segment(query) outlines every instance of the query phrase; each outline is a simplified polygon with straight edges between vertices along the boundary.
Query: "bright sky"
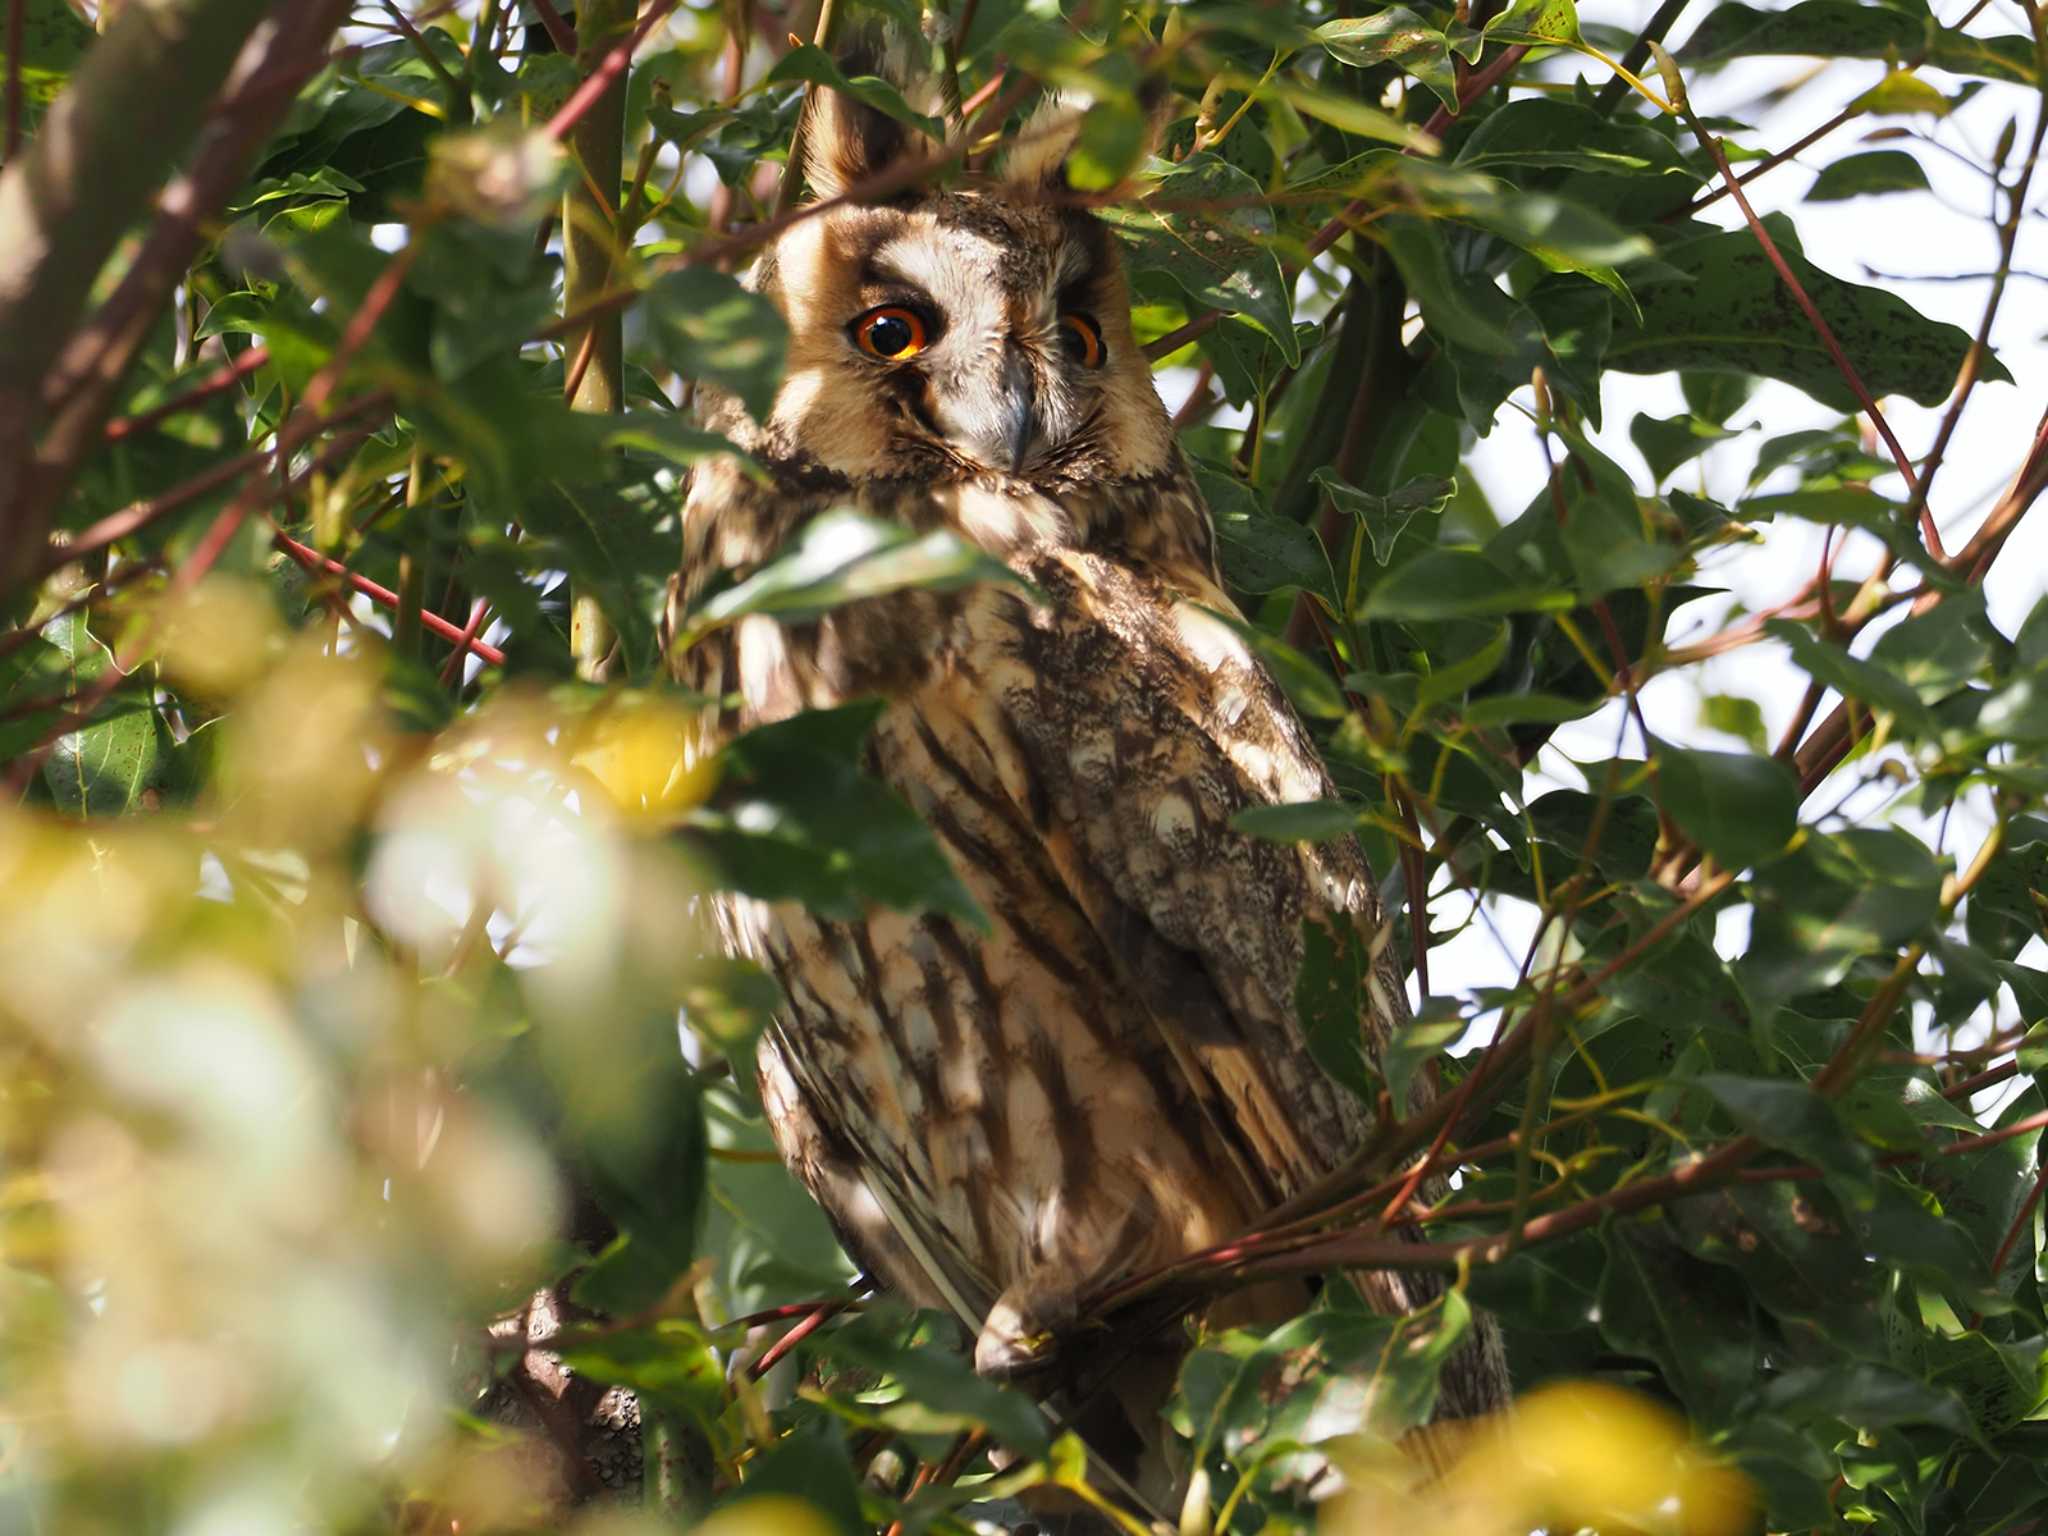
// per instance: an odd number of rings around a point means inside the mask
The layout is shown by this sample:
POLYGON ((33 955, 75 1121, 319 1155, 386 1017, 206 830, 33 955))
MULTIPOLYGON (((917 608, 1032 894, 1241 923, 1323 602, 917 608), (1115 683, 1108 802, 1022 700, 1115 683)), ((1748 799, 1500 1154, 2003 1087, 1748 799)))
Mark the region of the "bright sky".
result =
MULTIPOLYGON (((1796 216, 1807 258, 1834 275, 1894 289, 1924 313, 1975 332, 1989 290, 1988 281, 1909 281, 1913 274, 1988 273, 1997 260, 1987 180, 1954 156, 1910 139, 1884 141, 1918 157, 1935 191, 1809 205, 1800 201, 1820 168, 1863 147, 1862 138, 1877 128, 1910 127, 1977 164, 1987 163, 2004 122, 2017 115, 2023 146, 2040 99, 2018 87, 1991 85, 1948 119, 1857 119, 1746 189, 1759 214, 1782 210, 1796 216)), ((1948 547, 1959 545, 2006 486, 2048 405, 2048 282, 2048 235, 2039 216, 2048 182, 2044 174, 2031 200, 2035 215, 2022 226, 2011 280, 1991 340, 2015 383, 1979 385, 1930 498, 1948 547)), ((1750 145, 1769 151, 1794 142, 1883 75, 1880 62, 1759 61, 1689 82, 1698 108, 1757 122, 1750 145), (1781 91, 1784 97, 1759 112, 1759 101, 1781 91)), ((1649 685, 1642 700, 1652 731, 1694 744, 1734 746, 1699 724, 1699 700, 1705 693, 1738 693, 1760 704, 1773 741, 1791 718, 1807 680, 1773 647, 1754 646, 1649 685)), ((1760 543, 1718 557, 1703 574, 1752 607, 1790 596, 1815 570, 1823 532, 1816 526, 1782 521, 1762 527, 1760 543)), ((1740 494, 1761 441, 1781 433, 1832 424, 1836 415, 1790 387, 1766 383, 1733 419, 1749 436, 1709 455, 1705 493, 1726 502, 1740 494)), ((1517 903, 1500 903, 1493 914, 1500 938, 1476 924, 1432 955, 1432 979, 1439 992, 1510 981, 1533 928, 1533 913, 1517 903)), ((2009 636, 2048 591, 2048 524, 2038 515, 2016 532, 1985 583, 1991 618, 2009 636)), ((1525 417, 1508 410, 1470 463, 1499 513, 1518 512, 1545 474, 1543 457, 1525 417)), ((1616 374, 1607 378, 1598 446, 1649 482, 1627 433, 1635 414, 1674 415, 1684 407, 1675 381, 1616 374)), ((1617 721, 1612 708, 1558 732, 1557 748, 1580 761, 1612 754, 1617 721)), ((1882 403, 1895 433, 1916 458, 1932 443, 1942 412, 1895 399, 1882 403)), ((1654 6, 1638 2, 1581 4, 1582 17, 1634 29, 1654 6)), ((1969 29, 1985 35, 2028 30, 2018 7, 1995 0, 1969 29)), ((1968 855, 1986 828, 1980 809, 1953 817, 1946 848, 1968 855)), ((1874 539, 1850 539, 1836 570, 1845 577, 1868 570, 1874 539)), ((1704 215, 1732 229, 1743 221, 1726 197, 1704 215)), ((1719 605, 1703 602, 1684 613, 1706 633, 1719 605)), ((1948 94, 1961 82, 1936 70, 1921 74, 1948 94)), ((1904 499, 1897 474, 1876 481, 1879 492, 1904 499)), ((1897 819, 1932 840, 1935 829, 1909 813, 1897 819)), ((1841 777, 1816 802, 1831 806, 1849 781, 1841 777)), ((1698 490, 1697 470, 1687 469, 1674 483, 1698 490)), ((1681 45, 1694 20, 1682 18, 1673 35, 1681 45)), ((1957 15, 1966 5, 1936 1, 1938 11, 1957 15)), ((1724 926, 1724 938, 1740 937, 1740 917, 1724 926)), ((1642 744, 1631 731, 1625 753, 1639 756, 1642 744)), ((1560 769, 1556 753, 1545 753, 1544 768, 1560 769)), ((1439 925, 1455 913, 1439 906, 1439 925)))

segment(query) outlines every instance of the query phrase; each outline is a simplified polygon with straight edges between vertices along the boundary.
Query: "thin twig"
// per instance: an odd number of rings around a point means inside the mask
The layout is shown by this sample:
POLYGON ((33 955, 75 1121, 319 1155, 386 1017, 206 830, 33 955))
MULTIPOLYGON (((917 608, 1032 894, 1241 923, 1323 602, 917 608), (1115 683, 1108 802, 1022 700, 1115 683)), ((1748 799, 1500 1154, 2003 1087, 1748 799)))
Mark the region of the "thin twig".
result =
MULTIPOLYGON (((1692 109, 1689 99, 1682 95, 1675 105, 1716 165, 1752 233, 1787 290, 1830 355, 1835 366, 1885 443, 1909 489, 1917 495, 1920 483, 1910 460, 1861 376, 1846 355, 1824 317, 1794 273, 1736 181, 1723 148, 1692 109)), ((1923 501, 1919 512, 1923 540, 1936 559, 1946 558, 1937 527, 1923 501)))
POLYGON ((573 59, 578 51, 578 40, 575 32, 551 0, 533 0, 534 9, 556 50, 564 56, 573 59))
MULTIPOLYGON (((446 66, 395 0, 382 0, 383 7, 390 15, 398 28, 432 72, 452 92, 451 107, 466 95, 464 85, 446 66)), ((536 4, 545 4, 545 0, 536 0, 536 4)))
POLYGON ((629 37, 610 50, 550 119, 544 130, 548 137, 559 142, 611 87, 630 66, 633 54, 651 31, 675 6, 678 0, 654 0, 629 37))
POLYGON ((172 416, 186 412, 205 400, 224 392, 240 380, 270 362, 267 346, 259 344, 248 347, 230 362, 212 373, 184 394, 131 417, 117 418, 108 422, 103 429, 102 436, 108 442, 118 441, 149 429, 172 416))
MULTIPOLYGON (((308 571, 320 571, 339 577, 353 590, 394 611, 400 608, 399 594, 355 572, 339 561, 322 556, 319 552, 291 537, 280 528, 273 531, 273 542, 308 571)), ((422 627, 454 646, 458 655, 466 651, 493 665, 503 666, 507 660, 503 651, 475 638, 468 630, 459 628, 432 611, 421 610, 417 616, 422 627)))

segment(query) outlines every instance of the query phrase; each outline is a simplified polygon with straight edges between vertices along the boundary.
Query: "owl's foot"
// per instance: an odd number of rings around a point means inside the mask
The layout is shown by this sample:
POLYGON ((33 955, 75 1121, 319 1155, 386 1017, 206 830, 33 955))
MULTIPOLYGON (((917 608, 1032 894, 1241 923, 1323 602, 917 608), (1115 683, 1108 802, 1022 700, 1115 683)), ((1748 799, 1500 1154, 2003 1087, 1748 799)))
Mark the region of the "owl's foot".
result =
POLYGON ((1027 1294, 1023 1286, 1013 1286, 999 1297, 988 1313, 975 1343, 974 1363, 977 1373, 988 1378, 1002 1380, 1023 1375, 1048 1362, 1056 1352, 1060 1336, 1070 1330, 1078 1315, 1071 1294, 1027 1294))

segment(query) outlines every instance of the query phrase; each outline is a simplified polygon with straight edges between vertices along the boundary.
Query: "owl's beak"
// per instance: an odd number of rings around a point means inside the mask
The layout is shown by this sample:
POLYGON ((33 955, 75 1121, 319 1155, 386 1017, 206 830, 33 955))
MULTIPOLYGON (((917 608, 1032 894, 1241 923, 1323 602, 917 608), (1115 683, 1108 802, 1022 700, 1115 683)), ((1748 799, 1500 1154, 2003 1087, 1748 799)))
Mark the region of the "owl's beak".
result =
POLYGON ((1013 345, 1006 350, 1002 391, 1003 423, 1009 470, 1013 475, 1020 472, 1038 434, 1038 421, 1036 409, 1036 377, 1029 360, 1020 349, 1013 345))

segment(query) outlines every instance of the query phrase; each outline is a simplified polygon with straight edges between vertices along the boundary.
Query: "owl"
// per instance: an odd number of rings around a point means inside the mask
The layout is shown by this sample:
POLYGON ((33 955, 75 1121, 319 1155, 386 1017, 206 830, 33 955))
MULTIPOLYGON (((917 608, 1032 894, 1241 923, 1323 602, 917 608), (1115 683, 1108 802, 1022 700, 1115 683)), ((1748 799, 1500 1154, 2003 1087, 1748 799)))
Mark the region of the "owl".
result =
MULTIPOLYGON (((983 1373, 1016 1373, 1058 1346, 1091 1291, 1235 1236, 1341 1162, 1369 1134, 1370 1112, 1311 1056, 1293 1006, 1306 919, 1353 928, 1378 956, 1363 1047, 1375 1060, 1406 1010, 1372 873, 1353 840, 1283 847, 1232 830, 1241 809, 1333 797, 1331 780, 1291 703, 1230 626, 1211 522, 1132 331, 1127 280, 1109 228, 1060 193, 1078 115, 1041 109, 995 174, 864 203, 845 196, 931 149, 881 113, 821 90, 805 118, 806 178, 829 207, 788 226, 748 278, 783 313, 790 335, 786 379, 764 420, 707 391, 699 412, 766 468, 765 481, 728 466, 700 470, 686 497, 679 603, 774 558, 813 517, 840 507, 917 530, 951 529, 1009 565, 1030 584, 866 598, 804 625, 751 616, 679 656, 681 681, 726 705, 705 719, 705 746, 805 709, 882 697, 866 766, 917 809, 989 921, 983 932, 942 914, 874 910, 855 922, 734 898, 719 913, 726 943, 773 972, 786 1002, 759 1046, 760 1093, 780 1151, 880 1286, 968 1321, 983 1373)), ((1445 1411, 1472 1415, 1502 1400, 1506 1375, 1490 1323, 1445 1378, 1445 1411)), ((1406 1311, 1435 1293, 1428 1277, 1381 1272, 1360 1279, 1375 1308, 1406 1311)))

